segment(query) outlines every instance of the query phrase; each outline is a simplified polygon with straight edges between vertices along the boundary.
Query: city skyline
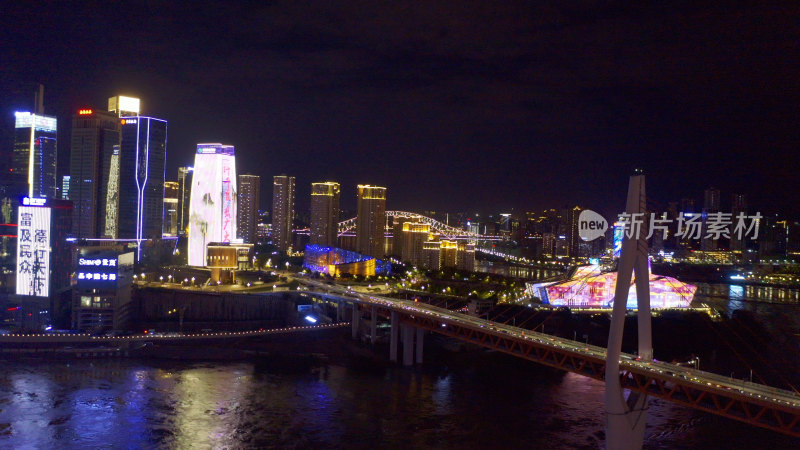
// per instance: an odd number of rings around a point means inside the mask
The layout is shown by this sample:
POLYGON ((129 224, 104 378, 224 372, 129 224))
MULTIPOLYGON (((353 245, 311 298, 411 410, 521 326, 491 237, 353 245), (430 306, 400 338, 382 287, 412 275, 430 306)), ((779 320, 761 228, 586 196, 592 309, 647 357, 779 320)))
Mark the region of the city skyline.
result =
MULTIPOLYGON (((482 7, 454 1, 412 7, 402 21, 393 19, 400 5, 343 5, 340 10, 277 2, 262 6, 217 4, 197 9, 171 5, 152 23, 146 10, 102 11, 79 7, 20 5, 8 8, 9 38, 1 44, 7 59, 0 82, 0 143, 6 153, 11 142, 9 117, 17 110, 31 110, 32 92, 40 81, 47 89, 45 112, 64 120, 81 107, 101 108, 111 93, 124 93, 142 98, 142 111, 171 121, 167 174, 190 162, 196 142, 230 141, 261 177, 287 172, 298 177, 298 198, 306 200, 311 181, 333 179, 346 187, 368 182, 390 188, 397 209, 470 210, 496 204, 496 210, 531 209, 578 203, 601 210, 623 204, 624 183, 633 166, 642 166, 650 179, 650 196, 664 202, 694 196, 712 184, 727 193, 747 193, 753 206, 798 217, 800 200, 794 192, 784 193, 800 157, 794 150, 799 139, 793 107, 800 98, 796 69, 791 28, 799 13, 790 7, 685 5, 679 10, 663 5, 622 6, 493 4, 482 7), (51 33, 36 36, 23 23, 33 13, 51 33), (95 43, 93 52, 65 58, 82 41, 95 43), (60 25, 77 21, 90 24, 79 34, 60 25), (111 23, 122 23, 126 32, 111 33, 111 23), (620 46, 631 38, 635 47, 620 46)), ((59 126, 59 176, 66 165, 68 130, 59 126)), ((354 208, 351 194, 344 193, 342 209, 354 208)))

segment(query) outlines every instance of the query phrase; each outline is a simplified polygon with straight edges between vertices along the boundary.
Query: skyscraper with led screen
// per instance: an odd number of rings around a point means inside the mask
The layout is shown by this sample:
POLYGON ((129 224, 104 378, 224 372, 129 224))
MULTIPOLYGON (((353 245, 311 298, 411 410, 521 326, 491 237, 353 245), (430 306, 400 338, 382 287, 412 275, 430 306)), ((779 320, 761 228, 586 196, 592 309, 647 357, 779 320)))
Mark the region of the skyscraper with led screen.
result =
POLYGON ((143 240, 160 238, 162 233, 163 215, 163 202, 167 137, 167 121, 160 119, 143 116, 121 117, 121 146, 119 154, 119 179, 117 229, 117 238, 143 240))
POLYGON ((236 225, 237 215, 237 194, 234 146, 217 143, 197 144, 192 181, 189 218, 188 264, 196 266, 206 266, 207 245, 211 242, 226 243, 237 237, 236 225))
POLYGON ((57 124, 57 118, 28 112, 15 112, 15 139, 12 164, 12 176, 17 194, 32 197, 56 198, 57 124))

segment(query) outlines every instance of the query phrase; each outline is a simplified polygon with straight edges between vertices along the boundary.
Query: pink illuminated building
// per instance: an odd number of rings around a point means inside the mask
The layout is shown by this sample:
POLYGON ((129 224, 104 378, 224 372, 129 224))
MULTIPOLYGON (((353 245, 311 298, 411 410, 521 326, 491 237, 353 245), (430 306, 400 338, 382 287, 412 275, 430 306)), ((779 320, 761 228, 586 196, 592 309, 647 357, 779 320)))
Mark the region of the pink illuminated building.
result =
MULTIPOLYGON (((572 308, 610 308, 613 303, 617 272, 603 272, 599 266, 595 264, 579 267, 571 278, 565 281, 544 283, 528 283, 526 291, 529 295, 538 297, 545 303, 555 306, 566 306, 572 308)), ((688 308, 695 294, 696 286, 681 282, 674 278, 650 273, 650 303, 652 309, 679 308, 688 308)), ((634 309, 638 306, 633 276, 627 302, 627 308, 634 309)))

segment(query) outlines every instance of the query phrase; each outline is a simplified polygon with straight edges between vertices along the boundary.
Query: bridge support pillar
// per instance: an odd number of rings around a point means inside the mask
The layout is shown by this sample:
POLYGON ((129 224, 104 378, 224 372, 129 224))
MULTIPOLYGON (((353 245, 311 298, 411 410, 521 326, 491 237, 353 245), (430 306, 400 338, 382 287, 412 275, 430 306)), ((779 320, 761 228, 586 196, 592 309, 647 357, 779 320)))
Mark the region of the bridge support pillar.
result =
POLYGON ((337 323, 342 321, 343 317, 342 311, 344 306, 342 301, 337 301, 336 304, 336 319, 337 323))
MULTIPOLYGON (((605 377, 606 437, 606 449, 640 449, 643 443, 647 410, 647 395, 639 393, 631 392, 626 400, 620 380, 620 356, 629 291, 634 272, 638 307, 638 338, 639 356, 644 360, 652 360, 653 353, 651 331, 648 255, 646 233, 640 232, 638 236, 628 236, 629 230, 625 230, 618 270, 608 342, 605 377)), ((626 213, 634 217, 644 217, 632 215, 646 213, 645 178, 640 174, 634 174, 630 179, 626 207, 626 213)))
POLYGON ((423 351, 424 333, 426 331, 422 328, 416 328, 416 364, 422 364, 423 360, 423 351))
POLYGON ((373 346, 375 344, 377 337, 377 331, 378 309, 376 306, 372 306, 371 311, 371 317, 370 340, 373 346))
POLYGON ((359 326, 360 312, 357 304, 353 302, 352 321, 351 319, 352 331, 352 338, 355 339, 358 337, 359 326))
POLYGON ((407 325, 403 326, 403 366, 409 366, 413 365, 414 343, 413 345, 414 337, 414 327, 407 325))
POLYGON ((399 314, 393 310, 391 313, 390 347, 390 361, 397 362, 398 345, 399 337, 399 325, 400 327, 399 314))

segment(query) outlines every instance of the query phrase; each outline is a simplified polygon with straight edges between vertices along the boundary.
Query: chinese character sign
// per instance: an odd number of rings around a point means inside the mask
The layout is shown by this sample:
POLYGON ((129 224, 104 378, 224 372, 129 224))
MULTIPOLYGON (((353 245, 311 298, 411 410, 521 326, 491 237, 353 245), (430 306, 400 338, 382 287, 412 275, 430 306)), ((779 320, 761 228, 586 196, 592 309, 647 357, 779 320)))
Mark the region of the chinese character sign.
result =
POLYGON ((78 258, 78 267, 76 273, 77 283, 80 289, 92 288, 107 289, 112 289, 116 287, 116 282, 118 279, 118 259, 109 255, 101 255, 103 256, 85 257, 78 258))
POLYGON ((51 209, 46 207, 19 206, 18 214, 17 267, 16 294, 43 297, 49 296, 49 284, 50 240, 51 236, 50 223, 51 209))

